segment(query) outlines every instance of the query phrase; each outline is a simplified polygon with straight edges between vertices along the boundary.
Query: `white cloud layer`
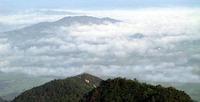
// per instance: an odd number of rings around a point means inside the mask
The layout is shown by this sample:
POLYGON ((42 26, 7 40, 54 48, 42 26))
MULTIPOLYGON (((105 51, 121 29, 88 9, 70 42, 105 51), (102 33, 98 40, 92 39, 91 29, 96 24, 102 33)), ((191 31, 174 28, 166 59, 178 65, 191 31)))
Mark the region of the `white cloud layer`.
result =
MULTIPOLYGON (((54 31, 50 30, 42 31, 50 33, 46 36, 42 36, 38 38, 33 38, 25 36, 22 41, 18 39, 6 37, 2 37, 0 40, 0 71, 9 73, 10 72, 16 72, 39 76, 53 75, 54 76, 68 76, 78 74, 83 72, 87 72, 101 76, 121 76, 131 78, 137 78, 141 80, 171 82, 200 82, 199 60, 200 61, 199 55, 200 49, 199 50, 200 38, 200 16, 199 9, 190 9, 192 8, 184 9, 167 9, 159 8, 159 10, 154 8, 155 9, 148 9, 128 11, 81 11, 85 14, 100 17, 112 17, 123 21, 123 22, 111 24, 111 23, 96 25, 95 24, 85 25, 76 24, 71 26, 63 26, 59 27, 54 31)), ((37 15, 36 19, 40 19, 40 15, 37 15)), ((52 16, 53 20, 54 19, 59 17, 52 16)))
POLYGON ((77 11, 75 11, 71 12, 70 10, 54 9, 49 9, 51 10, 45 9, 40 9, 38 10, 27 10, 20 12, 5 14, 0 14, 0 32, 2 32, 17 29, 21 28, 34 24, 41 22, 50 22, 55 21, 64 17, 69 16, 81 14, 77 11))

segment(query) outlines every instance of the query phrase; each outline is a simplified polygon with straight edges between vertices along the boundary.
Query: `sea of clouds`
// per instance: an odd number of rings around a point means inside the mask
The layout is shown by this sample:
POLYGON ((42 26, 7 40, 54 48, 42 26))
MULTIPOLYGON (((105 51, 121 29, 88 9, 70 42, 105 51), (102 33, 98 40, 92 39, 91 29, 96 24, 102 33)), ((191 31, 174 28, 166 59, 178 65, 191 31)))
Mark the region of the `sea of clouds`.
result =
POLYGON ((198 8, 149 8, 147 9, 125 10, 95 11, 70 11, 70 12, 63 10, 46 10, 26 11, 26 14, 22 13, 7 15, 0 15, 0 24, 21 27, 17 25, 25 26, 45 21, 55 21, 63 17, 68 16, 85 15, 99 17, 109 17, 123 21, 117 23, 91 24, 87 25, 75 24, 71 26, 61 26, 54 30, 49 29, 42 32, 48 32, 48 35, 32 39, 27 36, 24 37, 24 40, 12 39, 13 41, 6 37, 0 37, 0 72, 8 73, 13 72, 27 74, 37 76, 69 76, 79 74, 85 72, 100 76, 120 76, 130 78, 136 78, 140 80, 170 82, 200 82, 200 21, 200 13, 198 8))

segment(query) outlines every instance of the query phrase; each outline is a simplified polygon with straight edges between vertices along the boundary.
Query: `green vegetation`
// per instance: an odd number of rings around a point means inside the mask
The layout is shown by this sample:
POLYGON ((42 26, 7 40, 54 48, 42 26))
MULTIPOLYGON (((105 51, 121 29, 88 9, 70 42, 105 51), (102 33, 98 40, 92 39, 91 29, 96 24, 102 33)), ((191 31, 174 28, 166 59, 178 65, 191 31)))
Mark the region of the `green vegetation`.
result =
POLYGON ((81 75, 61 80, 55 80, 38 87, 36 87, 23 93, 19 96, 15 98, 12 102, 77 102, 82 98, 84 94, 88 92, 98 85, 101 81, 102 80, 98 78, 88 74, 83 74, 81 75))
POLYGON ((82 102, 192 102, 191 98, 185 92, 176 90, 176 89, 171 87, 165 88, 159 85, 158 86, 154 86, 143 83, 141 83, 136 80, 132 81, 133 80, 128 80, 120 78, 117 78, 112 80, 110 79, 106 81, 102 81, 102 82, 99 87, 86 94, 82 102))
POLYGON ((72 77, 61 80, 55 80, 47 83, 41 86, 33 88, 33 89, 26 91, 19 96, 15 98, 12 102, 192 102, 191 98, 185 92, 176 90, 175 88, 171 87, 165 88, 160 85, 156 86, 138 82, 137 80, 128 80, 120 78, 113 79, 109 79, 105 81, 104 81, 97 77, 87 74, 83 74, 76 76, 72 77))
POLYGON ((200 86, 199 88, 200 84, 200 83, 171 83, 167 82, 169 83, 165 82, 167 83, 161 82, 147 82, 150 83, 154 85, 160 84, 165 87, 173 86, 174 87, 179 90, 183 90, 184 91, 190 96, 192 96, 190 97, 194 100, 196 100, 196 102, 200 102, 200 86))

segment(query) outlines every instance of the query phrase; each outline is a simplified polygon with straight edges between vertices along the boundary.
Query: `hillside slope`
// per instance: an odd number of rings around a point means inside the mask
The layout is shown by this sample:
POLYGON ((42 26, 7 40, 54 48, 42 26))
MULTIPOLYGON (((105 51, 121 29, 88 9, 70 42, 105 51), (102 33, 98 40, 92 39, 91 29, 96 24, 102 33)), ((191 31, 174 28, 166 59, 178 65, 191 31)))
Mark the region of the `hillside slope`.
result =
POLYGON ((139 83, 136 79, 135 81, 118 78, 116 78, 116 79, 104 81, 101 83, 99 87, 93 90, 87 94, 86 95, 82 101, 83 102, 193 102, 190 97, 185 92, 176 90, 176 89, 171 87, 165 88, 159 85, 158 86, 154 86, 143 83, 139 83))
POLYGON ((33 89, 26 91, 14 99, 12 102, 193 102, 189 95, 188 95, 183 91, 176 90, 175 88, 171 87, 166 88, 159 85, 155 86, 144 83, 141 83, 136 80, 128 80, 120 78, 113 79, 109 79, 105 81, 104 81, 99 78, 89 74, 85 73, 83 74, 61 80, 55 80, 47 83, 41 86, 33 88, 33 89))
POLYGON ((94 88, 100 83, 101 79, 97 77, 85 73, 80 75, 68 78, 61 80, 55 80, 47 83, 41 86, 33 88, 33 89, 26 91, 19 96, 15 98, 12 102, 77 102, 82 98, 84 94, 88 92, 94 88))

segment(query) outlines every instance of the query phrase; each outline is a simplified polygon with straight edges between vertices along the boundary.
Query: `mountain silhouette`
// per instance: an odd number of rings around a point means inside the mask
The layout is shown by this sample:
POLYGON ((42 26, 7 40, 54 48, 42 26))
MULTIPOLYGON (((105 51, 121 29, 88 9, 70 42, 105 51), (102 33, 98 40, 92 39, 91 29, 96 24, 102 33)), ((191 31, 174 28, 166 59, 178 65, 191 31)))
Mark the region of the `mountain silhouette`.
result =
POLYGON ((155 86, 144 83, 141 83, 136 80, 129 80, 121 78, 109 79, 105 81, 95 76, 85 73, 83 73, 83 74, 72 77, 66 78, 67 79, 54 80, 45 84, 31 89, 26 91, 14 99, 12 102, 193 102, 190 97, 190 96, 185 93, 185 92, 174 89, 176 88, 170 87, 166 88, 159 85, 155 86))

